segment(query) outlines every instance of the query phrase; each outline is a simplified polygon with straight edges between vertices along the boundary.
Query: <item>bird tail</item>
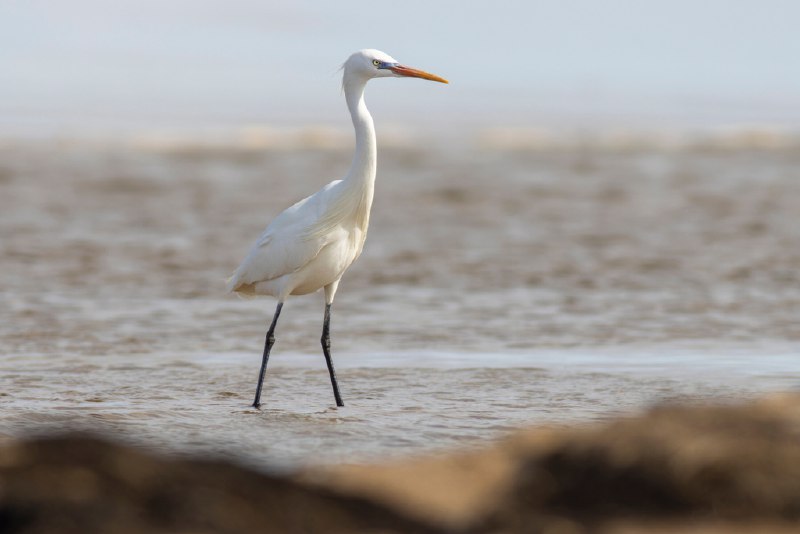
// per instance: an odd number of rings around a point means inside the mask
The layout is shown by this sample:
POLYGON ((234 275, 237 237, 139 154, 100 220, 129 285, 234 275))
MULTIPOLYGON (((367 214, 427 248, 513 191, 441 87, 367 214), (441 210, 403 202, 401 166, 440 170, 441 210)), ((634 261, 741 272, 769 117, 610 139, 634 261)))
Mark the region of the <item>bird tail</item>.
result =
POLYGON ((239 276, 239 272, 237 269, 231 276, 226 279, 226 293, 236 293, 238 297, 247 298, 252 298, 256 296, 255 287, 255 283, 242 283, 239 276))
POLYGON ((238 269, 232 273, 226 280, 226 292, 229 293, 234 292, 238 289, 239 283, 238 269))

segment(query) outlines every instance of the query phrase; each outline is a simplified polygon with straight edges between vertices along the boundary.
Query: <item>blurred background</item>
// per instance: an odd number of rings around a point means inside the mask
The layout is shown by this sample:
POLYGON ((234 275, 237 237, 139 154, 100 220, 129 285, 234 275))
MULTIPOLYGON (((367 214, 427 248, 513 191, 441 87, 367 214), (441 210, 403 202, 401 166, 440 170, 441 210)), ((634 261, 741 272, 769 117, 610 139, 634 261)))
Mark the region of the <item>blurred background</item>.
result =
POLYGON ((800 68, 800 4, 788 0, 467 2, 298 2, 179 0, 0 1, 0 344, 1 438, 53 427, 99 429, 176 449, 211 449, 264 462, 332 462, 413 451, 492 437, 526 423, 595 420, 665 399, 740 398, 757 392, 797 388, 800 343, 800 68), (366 92, 378 133, 379 171, 369 237, 363 254, 342 279, 333 314, 333 348, 347 409, 334 411, 318 339, 323 309, 320 295, 289 300, 281 318, 261 414, 249 409, 267 323, 275 305, 269 299, 241 300, 224 293, 224 282, 265 226, 280 210, 345 174, 352 156, 352 128, 340 87, 339 65, 354 51, 368 46, 451 80, 450 86, 414 80, 375 80, 366 92))
POLYGON ((270 125, 275 126, 323 124, 346 129, 346 111, 342 103, 337 68, 352 51, 363 48, 380 48, 403 62, 439 73, 453 82, 446 91, 412 83, 382 83, 379 90, 370 91, 370 103, 384 130, 393 125, 419 131, 435 130, 436 136, 452 136, 466 127, 519 126, 565 129, 631 128, 662 129, 745 126, 794 128, 800 118, 800 70, 793 68, 800 51, 795 22, 800 16, 800 6, 789 0, 713 0, 699 3, 686 0, 641 3, 633 0, 505 2, 467 6, 455 1, 429 2, 345 1, 336 3, 242 0, 101 1, 7 0, 0 7, 0 132, 4 135, 111 135, 270 125))

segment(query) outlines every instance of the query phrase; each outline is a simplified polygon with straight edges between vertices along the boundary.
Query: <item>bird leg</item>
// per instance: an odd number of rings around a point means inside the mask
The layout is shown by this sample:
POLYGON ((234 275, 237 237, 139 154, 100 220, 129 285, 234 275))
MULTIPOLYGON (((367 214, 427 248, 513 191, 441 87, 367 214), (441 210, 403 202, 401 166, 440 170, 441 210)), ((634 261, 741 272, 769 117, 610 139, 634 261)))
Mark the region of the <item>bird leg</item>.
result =
POLYGON ((338 407, 343 407, 344 405, 339 391, 332 359, 330 353, 330 337, 329 332, 331 303, 326 303, 321 341, 323 351, 329 372, 336 403, 338 407))
POLYGON ((254 401, 252 406, 258 409, 261 405, 260 400, 262 388, 271 348, 275 342, 274 331, 284 302, 278 302, 277 307, 270 326, 266 336, 262 362, 254 401))

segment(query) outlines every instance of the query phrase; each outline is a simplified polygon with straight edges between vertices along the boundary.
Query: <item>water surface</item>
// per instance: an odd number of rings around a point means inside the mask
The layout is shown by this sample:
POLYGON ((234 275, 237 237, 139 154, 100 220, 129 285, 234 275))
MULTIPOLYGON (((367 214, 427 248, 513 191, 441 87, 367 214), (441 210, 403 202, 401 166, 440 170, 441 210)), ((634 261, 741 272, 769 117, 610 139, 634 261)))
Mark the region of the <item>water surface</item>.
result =
POLYGON ((496 147, 390 148, 382 151, 372 224, 364 254, 343 279, 333 311, 333 348, 346 408, 335 410, 319 342, 323 305, 321 294, 289 300, 282 314, 261 411, 250 409, 264 333, 275 304, 269 300, 241 300, 223 293, 224 281, 264 226, 278 211, 346 171, 349 150, 254 150, 244 147, 159 149, 104 146, 5 143, 0 161, 1 288, 0 327, 0 435, 5 438, 62 428, 86 428, 173 451, 214 451, 270 467, 366 460, 484 442, 522 425, 590 423, 666 400, 737 400, 757 393, 800 388, 800 242, 798 154, 788 149, 562 147, 544 150, 506 150, 496 147))

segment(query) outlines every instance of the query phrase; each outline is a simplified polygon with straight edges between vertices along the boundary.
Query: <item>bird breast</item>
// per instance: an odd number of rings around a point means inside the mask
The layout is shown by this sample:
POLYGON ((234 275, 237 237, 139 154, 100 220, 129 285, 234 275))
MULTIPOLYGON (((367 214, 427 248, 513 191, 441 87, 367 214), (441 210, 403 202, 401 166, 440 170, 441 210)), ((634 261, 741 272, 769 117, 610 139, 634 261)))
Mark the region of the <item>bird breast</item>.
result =
POLYGON ((320 251, 317 256, 292 275, 291 286, 292 286, 291 295, 301 295, 316 291, 340 279, 346 270, 357 258, 360 254, 364 244, 363 232, 356 228, 348 230, 340 227, 338 231, 334 232, 330 240, 320 251))

